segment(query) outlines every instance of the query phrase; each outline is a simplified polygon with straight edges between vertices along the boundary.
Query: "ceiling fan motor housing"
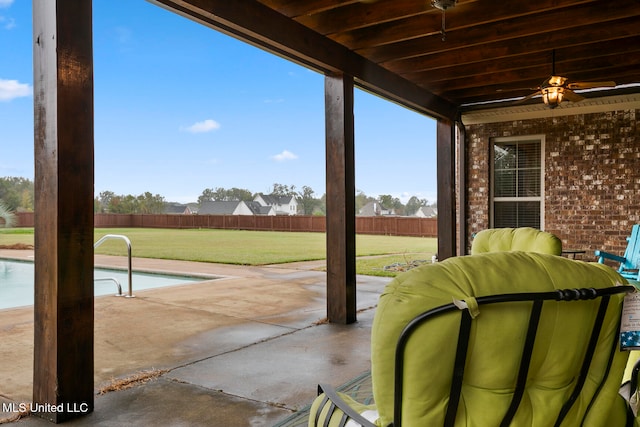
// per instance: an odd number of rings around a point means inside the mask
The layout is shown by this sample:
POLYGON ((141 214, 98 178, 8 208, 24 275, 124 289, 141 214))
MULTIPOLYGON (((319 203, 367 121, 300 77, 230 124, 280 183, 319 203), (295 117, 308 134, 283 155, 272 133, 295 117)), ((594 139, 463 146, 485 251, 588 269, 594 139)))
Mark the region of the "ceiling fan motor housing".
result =
POLYGON ((457 1, 458 0, 432 0, 431 3, 432 7, 442 10, 446 10, 456 5, 457 1))

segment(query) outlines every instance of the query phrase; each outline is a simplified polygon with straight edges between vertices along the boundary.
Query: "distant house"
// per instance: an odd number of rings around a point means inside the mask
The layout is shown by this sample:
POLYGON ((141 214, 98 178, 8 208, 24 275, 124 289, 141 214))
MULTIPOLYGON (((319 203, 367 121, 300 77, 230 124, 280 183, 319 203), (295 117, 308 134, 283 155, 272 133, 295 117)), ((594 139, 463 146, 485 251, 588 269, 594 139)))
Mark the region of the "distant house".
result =
POLYGON ((413 216, 417 217, 426 218, 436 218, 437 216, 437 208, 436 208, 432 206, 422 206, 416 212, 413 216))
POLYGON ((199 205, 198 203, 192 202, 190 203, 188 203, 187 206, 190 210, 191 214, 196 214, 198 213, 199 205))
POLYGON ((255 215, 273 216, 277 215, 275 209, 271 206, 264 206, 259 203, 255 201, 250 201, 252 202, 245 202, 249 208, 253 211, 255 215))
POLYGON ((255 202, 235 201, 209 201, 207 202, 203 202, 200 207, 198 213, 202 215, 275 215, 275 210, 270 207, 263 207, 255 202))
POLYGON ((262 206, 268 206, 272 207, 277 215, 297 215, 298 206, 298 202, 294 196, 284 196, 266 195, 259 193, 254 197, 254 202, 258 203, 262 206))
POLYGON ((201 203, 199 210, 199 215, 254 215, 253 211, 250 209, 244 201, 208 201, 201 203))
POLYGON ((164 213, 167 214, 180 214, 189 215, 193 214, 192 210, 191 209, 188 205, 185 205, 177 203, 167 203, 165 206, 164 213))
POLYGON ((395 210, 386 208, 378 201, 372 201, 363 206, 358 213, 358 216, 376 216, 395 215, 395 210))

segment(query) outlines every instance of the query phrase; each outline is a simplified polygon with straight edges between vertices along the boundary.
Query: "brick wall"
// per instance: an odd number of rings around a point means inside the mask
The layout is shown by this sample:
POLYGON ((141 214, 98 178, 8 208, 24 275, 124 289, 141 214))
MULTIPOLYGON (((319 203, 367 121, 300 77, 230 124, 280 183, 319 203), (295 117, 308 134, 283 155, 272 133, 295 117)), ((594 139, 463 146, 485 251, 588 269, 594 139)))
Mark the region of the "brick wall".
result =
POLYGON ((619 110, 619 111, 497 123, 470 125, 466 127, 467 146, 466 159, 467 164, 468 204, 466 212, 469 235, 489 227, 490 165, 490 139, 497 137, 506 137, 545 134, 544 172, 545 176, 545 229, 557 235, 562 239, 564 248, 584 249, 588 252, 582 259, 593 260, 593 249, 603 249, 621 254, 626 246, 625 237, 629 235, 631 226, 640 221, 640 129, 637 123, 638 110, 619 110))

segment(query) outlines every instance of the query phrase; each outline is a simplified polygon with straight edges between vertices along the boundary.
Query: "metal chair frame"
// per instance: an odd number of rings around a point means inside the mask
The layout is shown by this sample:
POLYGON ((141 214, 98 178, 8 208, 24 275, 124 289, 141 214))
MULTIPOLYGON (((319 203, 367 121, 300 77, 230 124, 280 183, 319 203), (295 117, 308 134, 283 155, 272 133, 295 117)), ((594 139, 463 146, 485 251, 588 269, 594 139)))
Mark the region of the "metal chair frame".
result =
MULTIPOLYGON (((600 299, 600 303, 575 387, 559 413, 555 423, 556 427, 560 425, 579 396, 586 379, 598 341, 603 321, 612 295, 636 291, 633 286, 617 286, 601 289, 588 288, 578 289, 567 289, 544 292, 520 293, 485 296, 476 298, 478 306, 514 302, 531 302, 529 320, 516 384, 511 403, 501 422, 500 427, 508 427, 516 413, 525 391, 528 372, 540 318, 544 303, 548 301, 565 302, 600 299)), ((439 316, 454 312, 460 312, 460 325, 449 400, 444 423, 445 427, 454 426, 460 397, 461 396, 467 353, 473 320, 468 308, 460 309, 457 305, 450 303, 429 310, 415 317, 403 330, 398 341, 395 354, 394 415, 393 427, 402 427, 402 418, 405 352, 408 341, 414 332, 426 322, 439 316)), ((333 388, 327 385, 320 385, 318 391, 325 394, 325 401, 331 401, 330 415, 338 408, 344 412, 340 426, 344 426, 350 418, 366 427, 377 427, 372 423, 366 420, 341 400, 333 388)), ((594 400, 609 374, 612 361, 619 344, 617 340, 612 340, 608 366, 600 385, 594 396, 594 400)), ((640 362, 633 371, 631 382, 631 393, 636 392, 640 362)), ((632 415, 629 411, 628 425, 632 425, 632 415)), ((327 423, 331 419, 331 415, 326 417, 327 423)), ((326 402, 322 402, 322 409, 326 402)))

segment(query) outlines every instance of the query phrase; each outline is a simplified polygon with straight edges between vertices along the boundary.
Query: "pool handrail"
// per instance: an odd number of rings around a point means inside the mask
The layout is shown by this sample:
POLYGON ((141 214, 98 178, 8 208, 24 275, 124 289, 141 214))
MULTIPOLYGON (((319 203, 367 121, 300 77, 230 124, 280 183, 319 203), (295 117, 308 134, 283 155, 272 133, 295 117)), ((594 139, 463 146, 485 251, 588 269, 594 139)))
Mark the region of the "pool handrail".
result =
POLYGON ((104 281, 111 281, 115 283, 117 290, 117 294, 114 296, 124 296, 122 292, 121 284, 120 284, 119 280, 113 277, 108 277, 104 278, 94 278, 94 284, 95 282, 104 281))
POLYGON ((94 245, 94 249, 101 245, 104 241, 112 239, 120 239, 124 241, 127 245, 128 257, 128 295, 125 296, 128 298, 134 298, 132 287, 132 248, 130 239, 127 236, 114 234, 107 234, 98 240, 94 245))

